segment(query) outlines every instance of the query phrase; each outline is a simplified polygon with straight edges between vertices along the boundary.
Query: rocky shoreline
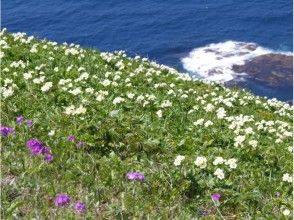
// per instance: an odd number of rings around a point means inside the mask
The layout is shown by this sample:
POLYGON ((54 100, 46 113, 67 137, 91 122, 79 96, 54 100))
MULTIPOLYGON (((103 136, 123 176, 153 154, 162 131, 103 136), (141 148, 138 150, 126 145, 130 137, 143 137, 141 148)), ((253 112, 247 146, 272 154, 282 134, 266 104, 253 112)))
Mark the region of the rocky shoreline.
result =
POLYGON ((270 53, 272 54, 267 54, 258 56, 252 59, 253 60, 246 61, 244 65, 233 65, 233 71, 237 73, 247 73, 251 77, 258 81, 262 82, 268 86, 273 87, 278 87, 293 86, 293 55, 277 54, 270 53))

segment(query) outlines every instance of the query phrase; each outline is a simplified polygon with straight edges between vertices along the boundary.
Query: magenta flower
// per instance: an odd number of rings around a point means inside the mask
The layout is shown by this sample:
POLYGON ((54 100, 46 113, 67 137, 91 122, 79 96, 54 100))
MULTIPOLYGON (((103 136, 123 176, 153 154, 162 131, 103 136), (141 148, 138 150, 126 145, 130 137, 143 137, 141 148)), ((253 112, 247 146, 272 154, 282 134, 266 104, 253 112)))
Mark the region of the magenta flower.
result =
POLYGON ((27 127, 30 128, 34 125, 33 124, 32 120, 27 120, 26 123, 27 123, 27 127))
POLYGON ((74 206, 74 208, 77 212, 81 213, 86 211, 86 205, 83 203, 79 201, 80 202, 76 202, 74 206))
POLYGON ((4 127, 0 126, 0 133, 1 135, 6 137, 7 136, 15 132, 15 129, 13 128, 8 127, 4 127))
POLYGON ((52 154, 48 154, 45 156, 45 160, 48 162, 51 162, 53 159, 54 158, 52 154))
POLYGON ((17 124, 21 124, 24 120, 24 117, 22 116, 17 116, 16 118, 16 122, 17 124))
POLYGON ((60 207, 65 206, 69 204, 71 200, 70 198, 67 194, 61 193, 62 194, 57 194, 57 196, 55 198, 54 203, 56 207, 60 207))
POLYGON ((43 147, 41 153, 42 155, 46 155, 50 153, 50 151, 51 151, 49 147, 43 147))
POLYGON ((143 176, 145 175, 139 172, 130 172, 128 173, 127 174, 127 179, 129 180, 140 181, 144 181, 145 177, 143 176))
POLYGON ((212 200, 217 201, 219 201, 221 197, 222 196, 218 193, 215 193, 211 195, 212 200))
POLYGON ((67 140, 74 142, 76 138, 75 136, 71 135, 67 137, 67 140))
POLYGON ((44 148, 42 142, 37 139, 31 139, 27 141, 26 144, 26 145, 29 149, 33 155, 41 154, 44 148))

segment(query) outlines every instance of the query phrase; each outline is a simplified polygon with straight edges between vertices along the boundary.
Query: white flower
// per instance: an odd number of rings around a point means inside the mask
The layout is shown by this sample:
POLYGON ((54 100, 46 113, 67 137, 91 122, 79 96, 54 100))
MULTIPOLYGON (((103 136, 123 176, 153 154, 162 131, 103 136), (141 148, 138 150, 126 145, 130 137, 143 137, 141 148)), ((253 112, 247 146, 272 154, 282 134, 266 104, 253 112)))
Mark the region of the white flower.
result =
POLYGON ((286 209, 283 211, 283 215, 287 216, 291 214, 290 210, 286 209))
POLYGON ((86 108, 85 108, 81 105, 75 110, 75 114, 82 114, 86 113, 86 108))
POLYGON ((253 133, 253 129, 250 127, 248 128, 247 128, 244 130, 246 134, 252 134, 253 133))
POLYGON ((225 177, 224 171, 221 169, 219 168, 218 167, 214 173, 215 176, 217 176, 217 178, 222 179, 226 178, 225 177))
POLYGON ((46 76, 41 76, 41 77, 33 79, 33 83, 38 84, 42 83, 43 81, 44 83, 45 77, 46 76))
POLYGON ((226 116, 226 112, 224 108, 223 109, 222 107, 218 109, 217 112, 217 118, 220 119, 224 118, 226 116))
POLYGON ((140 102, 144 100, 145 99, 143 95, 139 95, 136 100, 138 102, 140 102))
POLYGON ((171 102, 168 100, 164 100, 161 104, 160 108, 161 107, 162 108, 171 107, 172 106, 172 102, 171 102))
POLYGON ((30 51, 32 53, 37 53, 38 51, 36 47, 36 45, 33 45, 30 51))
POLYGON ((113 104, 117 104, 121 103, 125 101, 125 99, 121 97, 117 97, 113 100, 113 104))
POLYGON ((290 146, 288 147, 288 151, 292 153, 293 152, 293 148, 294 147, 290 146))
POLYGON ((210 112, 214 109, 214 106, 211 104, 209 102, 205 108, 204 107, 205 111, 210 112))
POLYGON ((135 95, 134 93, 128 93, 127 96, 129 99, 133 99, 135 95))
POLYGON ((87 93, 93 94, 94 90, 93 88, 86 88, 85 91, 87 93))
POLYGON ((106 79, 100 83, 102 84, 102 85, 106 87, 110 85, 112 81, 111 81, 107 79, 106 79))
POLYGON ((293 177, 287 173, 285 173, 282 178, 283 181, 291 183, 293 179, 293 177))
POLYGON ((53 84, 51 83, 53 82, 47 82, 41 87, 41 91, 44 92, 45 92, 49 91, 53 84))
POLYGON ((237 166, 236 161, 237 163, 237 159, 233 158, 230 159, 225 162, 226 165, 230 165, 228 166, 232 169, 235 169, 237 166))
POLYGON ((70 93, 74 95, 77 95, 81 93, 82 92, 79 86, 78 88, 77 88, 73 90, 67 91, 70 93))
POLYGON ((70 115, 74 113, 75 107, 72 105, 65 108, 65 114, 70 115))
POLYGON ((214 161, 213 160, 213 165, 223 164, 225 160, 221 157, 216 157, 214 161))
POLYGON ((106 98, 104 97, 108 95, 108 91, 98 90, 100 91, 96 92, 96 99, 99 103, 100 102, 106 98))
POLYGON ((257 147, 258 142, 255 140, 250 140, 249 142, 249 146, 250 145, 255 148, 257 147))
POLYGON ((158 110, 156 113, 159 118, 163 117, 162 116, 162 110, 158 110))
POLYGON ((204 169, 207 165, 207 159, 205 157, 199 156, 199 158, 198 156, 194 162, 195 165, 201 169, 204 169))
POLYGON ((197 121, 193 123, 195 126, 200 125, 202 125, 204 121, 204 119, 198 119, 197 121))
POLYGON ((58 72, 59 68, 57 67, 56 66, 53 70, 55 71, 53 72, 58 72))
POLYGON ((207 127, 211 125, 213 125, 213 121, 212 123, 209 119, 207 122, 205 122, 204 126, 207 127))
POLYGON ((32 74, 30 73, 24 73, 23 75, 24 79, 26 79, 27 80, 32 78, 32 74))
POLYGON ((86 113, 86 108, 85 108, 81 105, 76 109, 75 110, 75 106, 71 105, 71 106, 65 108, 65 114, 70 115, 82 114, 86 113))
POLYGON ((48 134, 49 136, 53 136, 55 133, 54 129, 53 131, 52 129, 48 134))
POLYGON ((236 147, 240 145, 242 145, 243 141, 244 143, 245 137, 246 136, 238 136, 233 140, 235 141, 234 146, 236 147))
POLYGON ((5 79, 4 82, 5 85, 10 84, 14 83, 13 82, 13 80, 9 79, 5 79))
POLYGON ((12 87, 10 87, 6 88, 2 87, 2 94, 4 99, 13 95, 13 91, 14 92, 12 87))
POLYGON ((174 165, 177 166, 181 165, 182 160, 186 159, 185 158, 185 156, 179 155, 175 158, 174 163, 174 165))

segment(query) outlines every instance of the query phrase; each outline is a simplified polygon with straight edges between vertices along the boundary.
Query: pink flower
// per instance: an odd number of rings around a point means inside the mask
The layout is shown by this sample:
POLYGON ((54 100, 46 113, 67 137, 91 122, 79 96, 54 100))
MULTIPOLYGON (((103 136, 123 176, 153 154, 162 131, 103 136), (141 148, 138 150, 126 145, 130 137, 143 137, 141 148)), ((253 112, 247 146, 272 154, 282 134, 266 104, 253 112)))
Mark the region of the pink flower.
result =
POLYGON ((215 193, 211 195, 212 200, 217 201, 219 201, 221 197, 222 196, 218 193, 215 193))
POLYGON ((65 206, 69 204, 71 200, 69 196, 67 194, 61 193, 62 194, 58 194, 55 199, 54 202, 55 206, 60 207, 65 206))
POLYGON ((83 203, 79 201, 80 202, 76 202, 74 206, 74 208, 77 212, 81 213, 86 211, 86 205, 83 203))

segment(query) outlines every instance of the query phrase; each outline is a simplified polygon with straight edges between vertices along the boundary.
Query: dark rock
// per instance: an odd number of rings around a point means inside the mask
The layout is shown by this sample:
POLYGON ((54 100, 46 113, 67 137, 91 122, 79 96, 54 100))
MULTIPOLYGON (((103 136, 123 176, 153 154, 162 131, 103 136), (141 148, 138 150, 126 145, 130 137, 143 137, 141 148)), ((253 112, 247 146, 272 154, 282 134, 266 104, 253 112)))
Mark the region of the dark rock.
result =
POLYGON ((246 73, 251 76, 258 81, 260 81, 271 87, 275 87, 292 86, 293 84, 293 56, 286 55, 280 54, 268 54, 264 55, 258 56, 248 61, 243 65, 233 65, 233 71, 237 73, 246 73))

